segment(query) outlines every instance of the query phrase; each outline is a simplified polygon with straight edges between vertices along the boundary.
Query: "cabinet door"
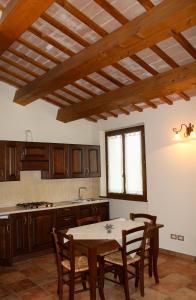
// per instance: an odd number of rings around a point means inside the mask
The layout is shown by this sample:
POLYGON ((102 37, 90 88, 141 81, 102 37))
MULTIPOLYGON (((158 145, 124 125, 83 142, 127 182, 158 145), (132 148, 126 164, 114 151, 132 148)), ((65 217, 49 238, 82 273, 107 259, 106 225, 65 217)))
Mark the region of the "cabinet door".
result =
POLYGON ((77 219, 78 218, 82 218, 87 217, 92 215, 92 205, 82 205, 78 207, 77 219))
POLYGON ((5 144, 4 142, 0 142, 0 182, 5 181, 5 144))
POLYGON ((43 211, 33 212, 28 214, 29 220, 29 225, 30 251, 38 251, 44 249, 50 248, 52 245, 52 237, 51 233, 53 225, 54 226, 56 226, 56 211, 54 210, 45 210, 43 211))
POLYGON ((0 260, 2 264, 11 264, 11 229, 10 221, 5 219, 0 219, 0 260))
POLYGON ((20 169, 21 171, 20 156, 21 144, 17 142, 15 142, 9 141, 11 142, 6 142, 5 144, 6 150, 5 148, 6 160, 6 181, 11 181, 20 180, 20 169))
POLYGON ((49 144, 45 143, 39 143, 27 142, 22 144, 21 160, 24 161, 48 161, 49 159, 49 144))
POLYGON ((23 254, 28 253, 28 230, 27 217, 27 213, 17 213, 19 214, 15 214, 11 215, 12 227, 12 232, 13 240, 12 242, 13 256, 17 256, 23 254))
POLYGON ((57 209, 57 227, 58 229, 62 229, 69 228, 77 226, 76 221, 76 217, 77 207, 69 207, 67 208, 61 208, 57 209))
POLYGON ((93 215, 97 215, 101 216, 101 220, 104 221, 109 220, 109 203, 107 202, 103 203, 95 204, 92 204, 92 213, 93 215))
POLYGON ((55 179, 61 178, 65 178, 69 176, 68 161, 68 145, 60 144, 50 144, 50 178, 57 178, 55 179))
POLYGON ((85 147, 86 149, 86 173, 85 171, 86 177, 97 177, 101 176, 100 167, 100 147, 98 146, 87 146, 85 147))
POLYGON ((82 145, 70 145, 70 175, 72 178, 75 177, 85 177, 85 147, 82 145))

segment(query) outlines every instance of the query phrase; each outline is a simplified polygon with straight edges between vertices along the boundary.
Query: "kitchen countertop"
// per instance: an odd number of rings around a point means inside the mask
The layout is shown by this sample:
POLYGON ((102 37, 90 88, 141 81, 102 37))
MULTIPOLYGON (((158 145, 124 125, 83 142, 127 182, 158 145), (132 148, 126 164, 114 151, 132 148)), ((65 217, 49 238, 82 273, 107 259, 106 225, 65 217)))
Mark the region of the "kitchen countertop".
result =
POLYGON ((54 205, 51 207, 46 207, 30 209, 27 209, 15 206, 9 207, 0 207, 0 217, 3 216, 17 213, 30 212, 35 211, 39 211, 53 209, 61 208, 66 207, 70 207, 84 205, 91 204, 95 204, 107 202, 110 200, 103 198, 105 199, 97 199, 92 201, 84 200, 78 200, 77 202, 73 200, 74 201, 68 201, 54 202, 54 205))

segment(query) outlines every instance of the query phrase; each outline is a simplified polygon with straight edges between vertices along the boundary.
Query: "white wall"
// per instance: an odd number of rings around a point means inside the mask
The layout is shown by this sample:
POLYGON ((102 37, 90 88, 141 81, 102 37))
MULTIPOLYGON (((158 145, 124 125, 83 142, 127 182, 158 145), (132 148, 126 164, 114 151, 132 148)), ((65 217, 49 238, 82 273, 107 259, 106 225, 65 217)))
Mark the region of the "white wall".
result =
POLYGON ((164 105, 160 106, 157 110, 148 109, 141 113, 133 113, 128 116, 122 116, 117 119, 111 118, 107 121, 101 121, 98 123, 100 134, 101 145, 102 163, 101 194, 105 196, 105 164, 104 131, 112 129, 127 127, 139 124, 145 124, 147 175, 148 202, 144 203, 131 201, 110 200, 111 217, 116 217, 121 216, 128 217, 129 212, 148 212, 158 216, 158 222, 165 225, 164 229, 161 229, 160 246, 163 248, 196 256, 196 141, 192 142, 177 143, 172 141, 173 133, 172 131, 173 127, 178 127, 182 122, 187 124, 190 122, 196 125, 196 97, 189 102, 180 101, 172 106, 164 105), (170 239, 170 233, 184 235, 186 241, 182 242, 170 239))
POLYGON ((13 103, 13 99, 15 92, 15 88, 1 82, 0 83, 0 140, 25 140, 25 130, 31 129, 34 141, 49 142, 57 142, 81 144, 99 144, 99 140, 97 134, 95 134, 96 130, 96 124, 83 120, 78 121, 65 124, 56 120, 57 107, 41 100, 38 100, 31 104, 23 107, 23 106, 13 103))

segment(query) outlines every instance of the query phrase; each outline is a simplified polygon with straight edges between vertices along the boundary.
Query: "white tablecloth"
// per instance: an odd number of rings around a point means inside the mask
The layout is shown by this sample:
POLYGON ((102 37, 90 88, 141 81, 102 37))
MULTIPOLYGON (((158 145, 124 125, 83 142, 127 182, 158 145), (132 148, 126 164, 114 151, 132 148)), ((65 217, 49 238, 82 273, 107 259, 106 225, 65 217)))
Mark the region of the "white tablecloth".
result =
MULTIPOLYGON (((119 244, 121 247, 122 245, 122 230, 127 230, 141 226, 145 225, 144 224, 143 222, 134 221, 130 220, 127 220, 123 218, 119 218, 113 220, 86 225, 72 228, 68 230, 67 234, 69 234, 73 235, 74 239, 99 240, 105 239, 116 240, 119 244), (111 233, 108 233, 105 227, 106 224, 112 224, 113 226, 111 233)), ((135 238, 140 236, 142 236, 137 234, 139 233, 135 233, 131 235, 131 238, 135 238)))

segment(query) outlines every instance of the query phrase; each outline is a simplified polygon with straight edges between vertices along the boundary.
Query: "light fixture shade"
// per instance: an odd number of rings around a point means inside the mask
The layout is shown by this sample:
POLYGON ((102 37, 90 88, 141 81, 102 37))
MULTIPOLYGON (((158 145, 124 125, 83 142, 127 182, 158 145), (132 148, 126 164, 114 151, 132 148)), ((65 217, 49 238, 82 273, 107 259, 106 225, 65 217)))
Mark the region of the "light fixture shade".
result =
POLYGON ((188 138, 191 139, 196 139, 196 133, 193 131, 192 131, 189 136, 188 138))
POLYGON ((175 142, 180 141, 181 141, 181 137, 179 133, 175 133, 174 138, 173 136, 173 141, 177 141, 175 142))

